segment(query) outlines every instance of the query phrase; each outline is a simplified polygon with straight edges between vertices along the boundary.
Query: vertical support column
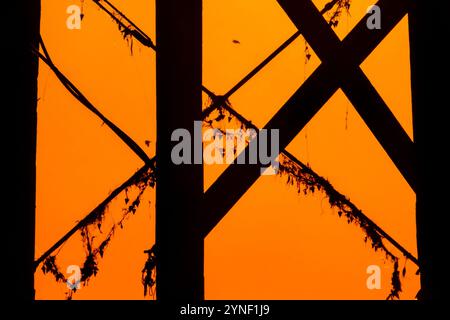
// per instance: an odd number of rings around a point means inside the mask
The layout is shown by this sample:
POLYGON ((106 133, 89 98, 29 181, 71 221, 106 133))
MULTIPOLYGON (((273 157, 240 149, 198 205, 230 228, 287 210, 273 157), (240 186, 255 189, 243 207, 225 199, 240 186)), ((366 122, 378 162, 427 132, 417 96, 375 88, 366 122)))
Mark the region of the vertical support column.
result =
POLYGON ((201 164, 193 164, 194 122, 201 120, 202 105, 201 94, 202 70, 202 0, 156 0, 157 79, 157 169, 156 214, 157 274, 157 300, 200 300, 204 298, 203 258, 204 254, 204 241, 199 231, 198 220, 203 192, 203 169, 201 164), (191 164, 175 165, 171 159, 172 148, 179 142, 171 142, 171 135, 175 129, 186 129, 191 134, 191 164))
POLYGON ((419 300, 434 300, 443 298, 444 284, 448 272, 444 269, 446 264, 444 260, 445 254, 448 250, 444 236, 448 233, 444 229, 444 224, 441 220, 448 210, 445 203, 448 196, 443 195, 443 190, 435 184, 446 169, 440 151, 445 146, 444 139, 444 130, 448 130, 448 125, 440 125, 438 121, 448 120, 440 111, 448 108, 448 92, 447 83, 448 74, 443 71, 450 67, 447 50, 445 46, 450 31, 447 25, 447 10, 442 7, 448 5, 444 2, 413 1, 412 8, 409 14, 411 65, 414 139, 417 156, 417 166, 416 217, 418 256, 420 265, 421 290, 418 296, 419 300))
POLYGON ((3 74, 5 89, 3 99, 7 99, 2 112, 3 126, 8 125, 8 133, 4 140, 4 152, 3 158, 9 164, 3 166, 7 179, 5 180, 8 196, 4 195, 6 206, 2 220, 2 232, 6 235, 4 259, 8 272, 2 279, 4 289, 10 299, 15 301, 28 302, 34 300, 34 272, 35 216, 36 157, 37 97, 38 58, 31 51, 31 45, 38 47, 40 24, 40 0, 32 0, 25 3, 18 1, 7 4, 5 11, 12 15, 19 26, 11 35, 5 34, 4 43, 9 45, 4 49, 7 56, 4 60, 7 73, 3 74))

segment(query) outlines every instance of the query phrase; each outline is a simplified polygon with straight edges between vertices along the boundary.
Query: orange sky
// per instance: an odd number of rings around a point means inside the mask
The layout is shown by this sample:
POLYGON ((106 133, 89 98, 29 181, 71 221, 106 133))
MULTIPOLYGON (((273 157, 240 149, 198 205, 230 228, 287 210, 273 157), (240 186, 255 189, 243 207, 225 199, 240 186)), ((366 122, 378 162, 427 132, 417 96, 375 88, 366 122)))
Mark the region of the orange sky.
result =
MULTIPOLYGON (((363 234, 356 226, 348 224, 331 210, 323 194, 301 196, 280 177, 266 176, 258 180, 205 240, 205 294, 207 299, 384 299, 389 293, 392 264, 385 261, 382 253, 375 253, 363 240, 363 234), (382 272, 382 290, 366 289, 366 267, 373 264, 380 265, 382 272)), ((106 126, 70 96, 46 66, 41 64, 39 80, 37 176, 36 256, 43 252, 143 164, 106 126)), ((84 17, 81 30, 68 30, 65 24, 67 7, 72 4, 81 5, 80 0, 42 0, 42 35, 54 62, 101 111, 139 143, 150 156, 154 155, 155 127, 155 53, 135 42, 133 56, 114 23, 89 0, 84 1, 84 17), (148 148, 145 140, 153 141, 148 148)), ((416 256, 414 205, 415 195, 342 92, 338 91, 289 146, 288 150, 332 182, 337 190, 345 194, 370 217, 416 256)), ((204 0, 204 41, 203 84, 218 94, 224 93, 296 30, 275 0, 204 0), (232 39, 238 39, 241 44, 233 44, 232 39)), ((146 258, 143 252, 154 244, 154 191, 149 189, 137 213, 126 222, 124 229, 117 232, 99 265, 100 273, 75 295, 73 299, 142 299, 141 270, 146 258)), ((259 127, 264 125, 320 63, 316 55, 304 66, 304 40, 300 38, 230 99, 232 106, 259 127)), ((412 137, 411 100, 409 74, 408 28, 406 17, 361 66, 363 70, 407 132, 412 137)), ((155 35, 154 1, 112 1, 154 39, 155 35)), ((65 285, 56 283, 50 275, 43 275, 39 268, 36 277, 36 299, 64 299, 65 285)), ((67 265, 83 263, 81 239, 78 233, 63 246, 57 259, 64 272, 67 265)), ((351 17, 344 14, 336 31, 341 40, 363 16, 372 0, 352 0, 351 17)), ((419 279, 414 274, 417 268, 409 261, 401 299, 413 299, 419 287, 419 279)), ((124 197, 120 196, 109 208, 105 223, 119 219, 124 197)), ((209 187, 225 167, 205 166, 205 188, 209 187)), ((321 9, 326 0, 315 0, 315 4, 321 9)))

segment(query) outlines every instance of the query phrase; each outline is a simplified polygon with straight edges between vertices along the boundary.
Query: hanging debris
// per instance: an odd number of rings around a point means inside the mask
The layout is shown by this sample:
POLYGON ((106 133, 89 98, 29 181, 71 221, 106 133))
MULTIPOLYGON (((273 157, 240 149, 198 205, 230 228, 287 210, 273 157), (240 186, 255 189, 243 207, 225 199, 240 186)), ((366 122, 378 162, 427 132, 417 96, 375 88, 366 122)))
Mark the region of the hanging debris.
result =
POLYGON ((148 255, 148 257, 142 270, 142 275, 141 280, 144 287, 144 297, 150 295, 154 300, 155 296, 154 288, 156 281, 156 249, 155 244, 151 249, 143 251, 148 255))
MULTIPOLYGON (((384 244, 383 239, 385 239, 391 243, 404 255, 406 260, 411 260, 418 265, 417 259, 414 256, 401 246, 377 225, 371 220, 346 197, 335 189, 329 181, 315 173, 310 167, 304 164, 284 150, 279 157, 279 164, 278 175, 282 177, 286 177, 287 184, 295 187, 298 193, 305 195, 321 192, 327 197, 331 208, 335 210, 340 218, 345 218, 348 224, 356 224, 364 233, 364 241, 370 243, 372 249, 376 252, 380 251, 384 253, 386 260, 393 262, 393 269, 391 285, 392 287, 388 299, 398 298, 401 291, 401 286, 400 273, 398 269, 398 262, 399 258, 390 251, 384 244)), ((243 129, 249 128, 258 129, 254 125, 232 108, 228 100, 227 103, 218 106, 216 110, 208 112, 208 116, 204 120, 211 128, 219 128, 226 118, 229 123, 231 119, 240 122, 243 129)), ((212 98, 209 103, 216 104, 212 98)), ((406 269, 404 269, 403 278, 406 273, 406 269)))

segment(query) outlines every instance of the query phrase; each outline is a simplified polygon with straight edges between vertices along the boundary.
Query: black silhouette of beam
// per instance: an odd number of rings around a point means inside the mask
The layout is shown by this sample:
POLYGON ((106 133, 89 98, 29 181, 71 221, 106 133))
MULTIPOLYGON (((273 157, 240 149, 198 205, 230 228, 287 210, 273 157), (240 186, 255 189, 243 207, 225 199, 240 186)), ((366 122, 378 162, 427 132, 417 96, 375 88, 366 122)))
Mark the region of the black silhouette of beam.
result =
POLYGON ((446 43, 450 30, 447 17, 450 8, 448 2, 442 2, 436 7, 425 1, 415 1, 409 17, 412 93, 414 141, 416 145, 418 188, 416 195, 416 227, 418 256, 420 269, 421 289, 417 297, 420 300, 444 300, 447 296, 447 283, 445 279, 448 272, 446 253, 449 247, 447 224, 443 223, 442 218, 448 210, 447 200, 448 196, 445 180, 448 162, 443 150, 448 143, 447 137, 448 123, 448 117, 444 116, 448 103, 448 71, 449 66, 448 51, 446 43))
POLYGON ((200 210, 200 203, 203 193, 203 169, 201 165, 187 164, 175 165, 171 158, 171 152, 176 143, 171 141, 171 136, 175 129, 187 129, 194 138, 193 125, 195 121, 202 121, 202 111, 201 83, 202 77, 202 0, 156 0, 156 40, 158 48, 156 55, 157 91, 157 173, 156 200, 156 226, 157 270, 156 289, 157 299, 165 301, 181 299, 187 301, 204 299, 203 259, 204 253, 203 239, 198 230, 198 221, 200 210))
MULTIPOLYGON (((330 27, 310 0, 278 0, 279 4, 302 33, 305 39, 311 46, 322 62, 335 65, 343 69, 340 79, 340 86, 367 125, 411 187, 415 190, 414 144, 383 100, 372 85, 359 66, 355 66, 352 70, 348 66, 353 64, 352 57, 342 53, 340 40, 330 27)), ((380 8, 383 17, 385 13, 384 6, 390 1, 382 0, 377 3, 380 8)), ((396 25, 387 25, 383 19, 383 28, 392 28, 396 25)), ((369 32, 376 33, 380 32, 375 29, 369 32)))
MULTIPOLYGON (((406 14, 408 9, 409 1, 403 0, 383 1, 383 28, 375 33, 367 28, 365 19, 361 20, 357 25, 343 41, 340 50, 342 56, 349 57, 345 65, 340 65, 338 63, 323 62, 263 128, 268 129, 280 129, 280 151, 284 149, 340 87, 342 75, 360 65, 364 60, 406 14)), ((236 165, 232 164, 224 172, 205 193, 204 202, 206 208, 213 208, 203 213, 201 229, 205 237, 209 233, 260 176, 260 165, 243 164, 236 165)), ((248 153, 248 148, 242 152, 248 153)))
POLYGON ((3 166, 6 177, 5 182, 6 186, 4 198, 6 199, 3 220, 3 234, 6 239, 4 246, 6 252, 2 256, 2 261, 8 270, 3 279, 3 288, 7 294, 7 299, 16 302, 29 302, 34 299, 34 272, 33 268, 35 236, 35 207, 36 173, 37 97, 38 59, 30 50, 31 45, 38 47, 40 23, 40 0, 34 0, 25 2, 17 1, 6 3, 4 9, 12 19, 20 24, 13 33, 3 35, 6 71, 3 75, 4 82, 3 107, 2 116, 8 132, 8 137, 5 142, 3 159, 7 162, 3 166))

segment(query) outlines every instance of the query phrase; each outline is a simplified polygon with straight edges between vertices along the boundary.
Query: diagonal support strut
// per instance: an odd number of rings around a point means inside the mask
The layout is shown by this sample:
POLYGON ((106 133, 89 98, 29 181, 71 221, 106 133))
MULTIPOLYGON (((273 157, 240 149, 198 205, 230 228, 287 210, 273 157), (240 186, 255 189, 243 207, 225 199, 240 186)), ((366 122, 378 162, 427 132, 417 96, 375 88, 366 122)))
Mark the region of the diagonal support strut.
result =
MULTIPOLYGON (((323 62, 263 128, 267 129, 280 129, 280 150, 284 150, 287 146, 338 89, 341 81, 341 74, 347 67, 353 69, 361 63, 387 35, 394 27, 407 13, 410 2, 406 0, 388 1, 383 0, 383 6, 384 28, 374 33, 366 27, 365 20, 360 22, 343 41, 341 47, 341 54, 350 57, 347 61, 352 63, 345 66, 338 66, 323 62)), ((202 222, 200 226, 202 234, 206 237, 211 231, 260 176, 260 165, 239 165, 231 164, 204 194, 204 206, 215 209, 203 213, 202 222)), ((247 147, 243 152, 249 152, 247 147)))
MULTIPOLYGON (((323 63, 328 63, 342 70, 340 79, 340 86, 367 125, 411 187, 415 191, 414 144, 383 100, 358 65, 353 65, 352 56, 342 49, 343 45, 339 39, 310 0, 277 0, 280 5, 304 36, 306 40, 312 47, 323 63)), ((377 4, 383 13, 388 0, 381 0, 377 4)), ((383 28, 394 28, 393 21, 388 25, 384 23, 383 28)), ((380 32, 376 29, 369 32, 374 33, 380 32)), ((365 23, 365 19, 361 21, 365 23)))

